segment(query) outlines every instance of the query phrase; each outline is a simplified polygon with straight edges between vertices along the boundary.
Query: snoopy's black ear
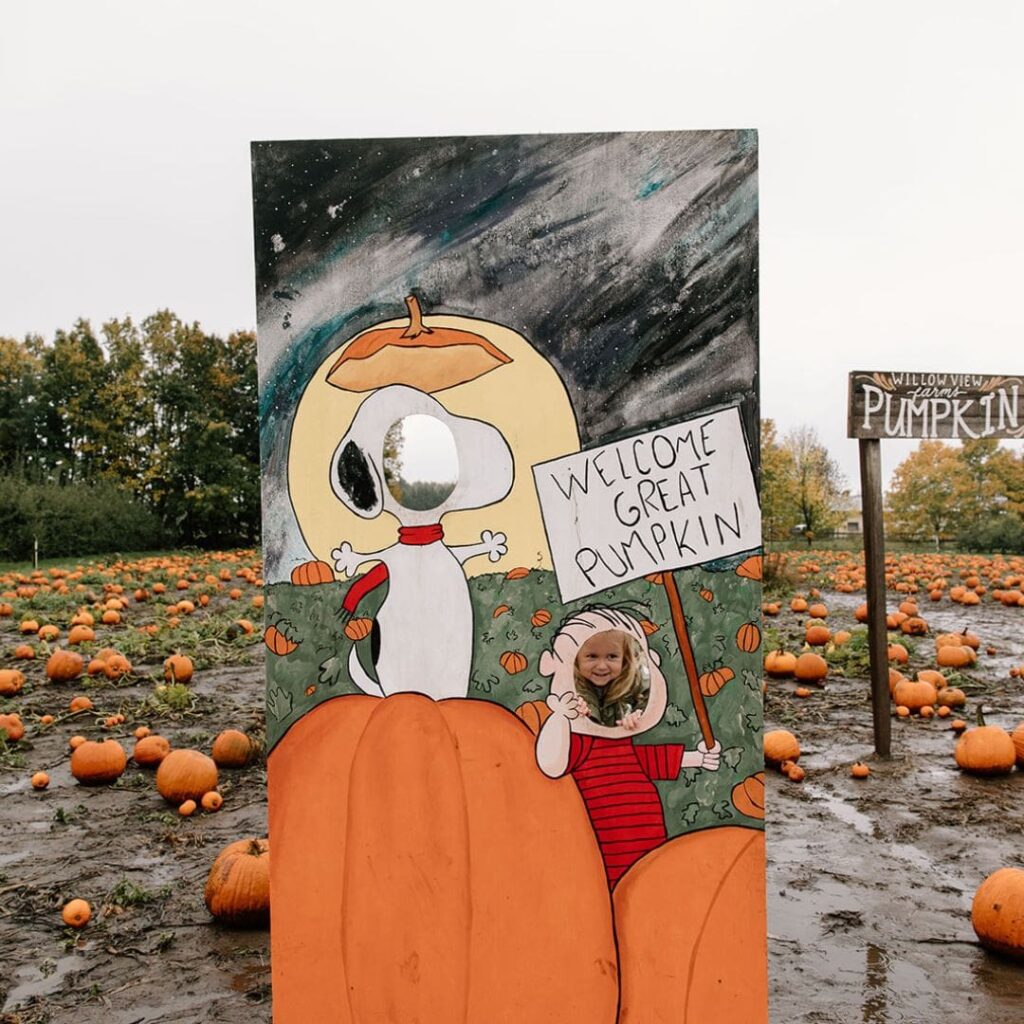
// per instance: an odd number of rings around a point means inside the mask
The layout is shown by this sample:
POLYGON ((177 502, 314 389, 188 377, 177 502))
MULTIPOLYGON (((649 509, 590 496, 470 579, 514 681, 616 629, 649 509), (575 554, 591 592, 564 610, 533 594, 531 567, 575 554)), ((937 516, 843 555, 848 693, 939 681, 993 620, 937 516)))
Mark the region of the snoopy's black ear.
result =
POLYGON ((349 505, 359 512, 368 513, 376 509, 380 502, 376 480, 369 461, 364 453, 355 442, 350 440, 343 447, 336 461, 335 472, 334 489, 341 492, 349 505))

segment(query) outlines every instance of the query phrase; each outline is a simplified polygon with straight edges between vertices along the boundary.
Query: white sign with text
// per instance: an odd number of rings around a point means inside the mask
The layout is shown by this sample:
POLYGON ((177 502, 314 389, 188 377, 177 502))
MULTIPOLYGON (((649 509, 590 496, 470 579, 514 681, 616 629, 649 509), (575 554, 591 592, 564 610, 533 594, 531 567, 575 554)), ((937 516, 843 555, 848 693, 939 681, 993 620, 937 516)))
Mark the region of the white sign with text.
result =
POLYGON ((571 601, 647 574, 699 564, 761 546, 759 504, 738 410, 731 408, 533 466, 533 472, 562 601, 571 601))

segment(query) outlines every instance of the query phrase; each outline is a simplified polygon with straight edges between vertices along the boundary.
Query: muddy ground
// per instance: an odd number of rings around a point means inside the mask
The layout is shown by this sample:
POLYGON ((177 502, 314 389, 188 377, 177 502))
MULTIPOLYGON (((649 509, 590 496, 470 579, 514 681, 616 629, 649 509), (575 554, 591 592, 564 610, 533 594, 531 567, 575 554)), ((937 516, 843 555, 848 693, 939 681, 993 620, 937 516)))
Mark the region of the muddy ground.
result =
MULTIPOLYGON (((893 721, 894 758, 886 763, 871 761, 871 720, 864 678, 835 678, 809 699, 794 698, 791 683, 772 682, 766 701, 766 727, 790 727, 800 738, 808 778, 800 785, 769 772, 769 913, 772 1023, 930 1024, 939 1020, 1009 1024, 1024 1023, 1024 967, 990 956, 977 945, 969 920, 970 901, 979 882, 998 866, 1024 865, 1024 772, 990 780, 965 777, 955 767, 948 724, 940 719, 893 721), (852 780, 847 769, 857 758, 868 758, 874 773, 865 783, 852 780)), ((222 774, 225 805, 217 814, 182 819, 157 795, 151 773, 132 767, 114 787, 82 789, 70 777, 66 744, 70 734, 96 731, 93 717, 59 722, 48 732, 30 736, 31 747, 0 767, 0 1024, 199 1024, 203 1022, 270 1022, 268 932, 228 930, 212 924, 201 899, 206 875, 216 851, 237 837, 267 834, 263 764, 222 774), (97 917, 81 935, 59 926, 59 907, 78 894, 92 901, 97 917), (48 769, 52 786, 40 794, 29 789, 27 767, 48 769)), ((101 711, 128 710, 131 728, 142 721, 180 745, 204 747, 222 727, 261 728, 263 691, 261 647, 247 651, 248 664, 197 672, 195 710, 157 715, 141 705, 152 693, 153 679, 90 692, 101 711)), ((971 713, 981 697, 994 723, 1010 726, 1024 718, 1024 683, 1008 677, 1009 666, 1024 664, 1024 618, 1019 611, 986 605, 968 612, 973 630, 996 649, 965 682, 971 713)), ((852 625, 857 596, 827 595, 833 624, 852 625)), ((948 606, 924 612, 939 629, 962 628, 966 613, 948 606)), ((52 708, 54 688, 39 688, 19 700, 23 713, 52 708)), ((799 617, 787 611, 772 626, 781 636, 802 637, 799 617)), ((931 641, 918 641, 917 666, 930 665, 931 641)), ((131 746, 128 728, 113 731, 131 746)), ((82 688, 64 683, 67 698, 82 688)), ((157 664, 135 668, 156 675, 157 664)))
MULTIPOLYGON (((983 1024, 1024 1023, 1024 967, 988 954, 978 945, 969 918, 976 886, 991 872, 1003 866, 1024 866, 1024 772, 988 779, 965 775, 956 768, 948 719, 892 719, 892 760, 874 760, 871 715, 864 678, 834 678, 807 699, 794 698, 792 682, 769 682, 765 728, 785 727, 799 736, 807 778, 799 785, 769 771, 768 818, 771 1022, 817 1024, 929 1024, 942 1020, 983 1024), (850 765, 859 758, 869 763, 873 775, 861 782, 849 776, 850 765)), ((966 611, 945 601, 939 608, 921 607, 933 631, 959 631, 967 626, 998 654, 981 656, 977 667, 960 684, 969 697, 961 716, 970 722, 981 700, 989 723, 1011 728, 1024 718, 1024 682, 1009 677, 1009 667, 1024 664, 1024 614, 989 603, 966 611)), ((853 611, 864 595, 825 594, 832 624, 853 628, 853 611)), ((920 637, 910 663, 914 668, 934 667, 933 640, 920 637)), ((783 636, 803 638, 798 616, 785 610, 775 625, 783 636)))

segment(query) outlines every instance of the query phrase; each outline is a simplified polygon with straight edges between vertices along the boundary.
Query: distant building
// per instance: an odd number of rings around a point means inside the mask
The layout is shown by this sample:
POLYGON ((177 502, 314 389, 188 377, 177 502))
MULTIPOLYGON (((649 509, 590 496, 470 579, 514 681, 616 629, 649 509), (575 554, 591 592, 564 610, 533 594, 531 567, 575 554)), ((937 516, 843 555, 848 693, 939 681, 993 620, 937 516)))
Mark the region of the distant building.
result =
POLYGON ((864 531, 861 493, 855 494, 844 493, 838 503, 837 507, 841 518, 835 530, 835 537, 861 537, 864 531))

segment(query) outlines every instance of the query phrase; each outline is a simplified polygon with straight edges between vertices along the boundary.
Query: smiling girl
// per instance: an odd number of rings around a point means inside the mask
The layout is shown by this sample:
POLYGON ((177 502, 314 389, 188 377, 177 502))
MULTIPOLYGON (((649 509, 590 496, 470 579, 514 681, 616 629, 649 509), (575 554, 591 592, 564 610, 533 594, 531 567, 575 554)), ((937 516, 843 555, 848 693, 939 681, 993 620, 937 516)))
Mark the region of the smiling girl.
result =
POLYGON ((642 670, 636 643, 623 630, 609 630, 590 637, 579 650, 574 663, 575 690, 586 703, 590 718, 598 724, 610 727, 619 725, 630 730, 635 727, 648 700, 650 685, 642 670))

